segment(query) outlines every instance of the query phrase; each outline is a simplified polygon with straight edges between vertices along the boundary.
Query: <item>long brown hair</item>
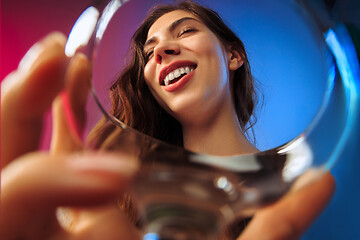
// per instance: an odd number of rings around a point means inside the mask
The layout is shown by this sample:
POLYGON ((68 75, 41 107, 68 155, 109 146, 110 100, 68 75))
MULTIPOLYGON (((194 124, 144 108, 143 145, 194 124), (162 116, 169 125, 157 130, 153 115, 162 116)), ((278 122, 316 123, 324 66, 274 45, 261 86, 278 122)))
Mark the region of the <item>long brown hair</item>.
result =
POLYGON ((166 112, 160 106, 152 95, 144 79, 144 69, 146 61, 143 51, 143 46, 147 37, 148 31, 154 22, 160 17, 166 13, 177 10, 183 10, 188 12, 199 18, 219 39, 226 46, 231 45, 233 49, 238 51, 242 56, 244 63, 234 74, 233 89, 234 104, 241 127, 245 133, 255 122, 255 118, 252 117, 257 98, 253 76, 252 78, 250 67, 243 43, 223 21, 219 15, 214 11, 190 1, 181 1, 180 3, 167 5, 160 5, 153 8, 132 37, 130 61, 120 76, 112 85, 110 91, 110 96, 112 104, 111 113, 122 122, 141 132, 166 142, 181 146, 182 144, 182 133, 180 123, 166 112))

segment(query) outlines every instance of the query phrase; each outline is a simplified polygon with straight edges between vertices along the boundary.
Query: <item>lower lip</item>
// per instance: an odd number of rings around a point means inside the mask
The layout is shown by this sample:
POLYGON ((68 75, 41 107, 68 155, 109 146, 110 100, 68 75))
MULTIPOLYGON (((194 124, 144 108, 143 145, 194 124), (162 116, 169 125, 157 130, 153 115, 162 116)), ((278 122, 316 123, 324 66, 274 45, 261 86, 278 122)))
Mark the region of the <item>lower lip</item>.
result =
POLYGON ((181 78, 181 79, 174 83, 167 86, 163 86, 163 89, 168 92, 173 92, 178 90, 182 88, 191 78, 194 75, 195 69, 193 71, 188 74, 187 74, 181 78))

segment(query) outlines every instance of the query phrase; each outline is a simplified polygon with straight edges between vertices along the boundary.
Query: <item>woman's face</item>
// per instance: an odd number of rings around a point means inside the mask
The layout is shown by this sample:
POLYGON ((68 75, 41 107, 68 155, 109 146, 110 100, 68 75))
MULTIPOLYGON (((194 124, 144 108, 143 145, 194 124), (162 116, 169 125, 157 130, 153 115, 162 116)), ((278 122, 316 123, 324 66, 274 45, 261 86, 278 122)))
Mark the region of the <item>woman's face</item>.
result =
POLYGON ((190 13, 181 10, 177 10, 165 14, 158 19, 151 27, 148 33, 147 40, 144 45, 144 51, 147 61, 144 71, 145 80, 155 98, 164 109, 182 123, 189 121, 194 121, 194 116, 204 118, 208 115, 216 112, 225 104, 232 104, 229 78, 231 70, 236 70, 242 63, 241 59, 235 58, 233 52, 226 48, 212 32, 200 20, 190 13))

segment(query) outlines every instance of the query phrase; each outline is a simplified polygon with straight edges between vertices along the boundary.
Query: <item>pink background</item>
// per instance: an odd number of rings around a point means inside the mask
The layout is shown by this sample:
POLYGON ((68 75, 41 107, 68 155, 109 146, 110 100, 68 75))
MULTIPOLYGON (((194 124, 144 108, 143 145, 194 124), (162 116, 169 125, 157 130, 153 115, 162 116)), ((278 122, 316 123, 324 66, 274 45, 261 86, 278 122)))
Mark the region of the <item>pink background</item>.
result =
MULTIPOLYGON (((11 0, 1 0, 1 63, 0 71, 1 81, 9 73, 17 68, 19 62, 31 46, 36 42, 51 32, 55 31, 59 31, 67 36, 76 20, 81 13, 88 5, 88 1, 80 0, 63 0, 59 1, 53 0, 38 0, 34 1, 24 0, 19 0, 15 1, 11 0)), ((47 149, 50 143, 51 119, 49 112, 45 117, 46 121, 41 148, 47 149)))
POLYGON ((42 37, 46 36, 49 32, 58 31, 68 35, 74 22, 80 14, 86 7, 88 5, 88 1, 80 0, 63 0, 59 1, 49 0, 38 0, 34 1, 24 0, 2 0, 1 3, 1 80, 10 72, 16 69, 18 64, 22 57, 31 46, 42 37))

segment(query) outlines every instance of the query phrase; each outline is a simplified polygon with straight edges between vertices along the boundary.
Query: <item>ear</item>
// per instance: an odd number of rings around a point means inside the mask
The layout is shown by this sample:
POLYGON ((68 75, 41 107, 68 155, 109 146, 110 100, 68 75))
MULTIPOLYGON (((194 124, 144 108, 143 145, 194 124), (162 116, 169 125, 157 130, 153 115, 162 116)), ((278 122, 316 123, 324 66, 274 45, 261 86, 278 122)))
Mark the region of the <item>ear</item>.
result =
POLYGON ((237 50, 232 47, 234 46, 229 46, 227 50, 228 58, 229 69, 230 71, 234 71, 241 67, 242 66, 244 62, 242 56, 237 50))

